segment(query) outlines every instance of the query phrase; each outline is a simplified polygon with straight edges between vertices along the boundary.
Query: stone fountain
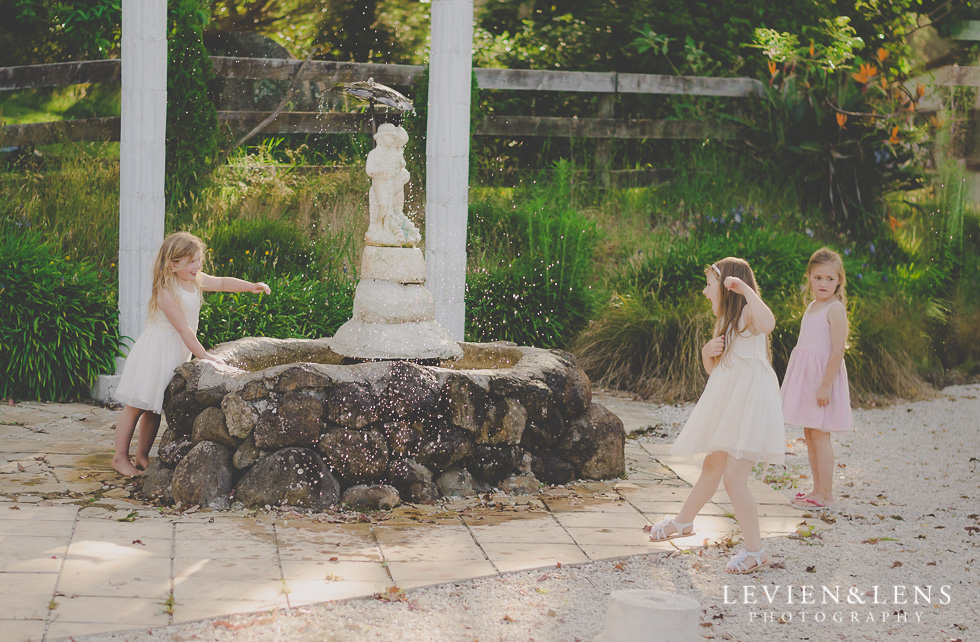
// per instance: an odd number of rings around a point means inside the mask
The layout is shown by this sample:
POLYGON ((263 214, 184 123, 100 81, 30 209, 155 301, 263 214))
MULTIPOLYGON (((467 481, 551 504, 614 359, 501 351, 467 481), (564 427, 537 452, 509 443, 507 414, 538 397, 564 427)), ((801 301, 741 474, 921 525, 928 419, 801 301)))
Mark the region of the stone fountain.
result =
POLYGON ((156 458, 144 475, 143 496, 163 503, 223 507, 239 502, 250 507, 289 505, 318 511, 341 503, 357 509, 389 509, 402 501, 431 502, 443 496, 473 495, 496 488, 511 493, 535 493, 542 483, 563 484, 578 478, 601 479, 621 476, 625 472, 623 422, 592 399, 589 379, 570 353, 501 343, 483 344, 457 342, 435 321, 433 299, 424 286, 426 273, 418 229, 404 213, 404 185, 409 180, 401 150, 408 138, 403 128, 383 123, 375 136, 378 145, 368 154, 366 170, 372 180, 369 202, 370 220, 352 317, 332 338, 310 339, 244 338, 213 349, 228 365, 196 360, 180 365, 166 392, 164 407, 167 424, 156 458))

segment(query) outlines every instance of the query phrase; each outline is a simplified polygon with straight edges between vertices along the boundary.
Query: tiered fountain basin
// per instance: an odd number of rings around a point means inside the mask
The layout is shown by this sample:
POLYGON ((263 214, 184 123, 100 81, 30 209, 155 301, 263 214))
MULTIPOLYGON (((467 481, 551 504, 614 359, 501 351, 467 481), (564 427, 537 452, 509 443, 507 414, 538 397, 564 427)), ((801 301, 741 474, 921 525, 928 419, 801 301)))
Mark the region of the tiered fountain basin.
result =
POLYGON ((164 407, 167 426, 156 458, 144 476, 143 496, 156 501, 224 508, 239 502, 249 507, 289 505, 317 511, 342 504, 358 509, 389 508, 401 502, 432 502, 443 496, 470 495, 495 489, 516 493, 536 493, 541 483, 562 484, 577 478, 606 479, 624 475, 624 428, 619 418, 591 399, 590 381, 570 353, 504 344, 459 343, 463 356, 455 360, 416 362, 400 360, 352 363, 331 349, 331 340, 248 338, 220 345, 213 351, 231 365, 197 360, 180 365, 167 390, 164 407))

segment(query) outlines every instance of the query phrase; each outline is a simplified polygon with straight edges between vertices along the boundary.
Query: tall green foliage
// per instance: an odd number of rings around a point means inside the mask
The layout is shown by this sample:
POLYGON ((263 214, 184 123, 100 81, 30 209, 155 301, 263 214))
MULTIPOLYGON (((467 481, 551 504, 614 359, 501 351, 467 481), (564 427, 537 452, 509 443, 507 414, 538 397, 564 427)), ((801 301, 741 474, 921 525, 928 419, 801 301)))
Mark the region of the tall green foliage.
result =
POLYGON ((59 252, 38 233, 8 223, 0 232, 0 398, 21 398, 60 401, 83 395, 99 374, 114 370, 114 358, 120 355, 113 279, 90 263, 59 252))
POLYGON ((202 41, 203 30, 209 16, 204 9, 202 0, 170 0, 168 37, 169 57, 167 90, 168 94, 166 158, 167 169, 166 190, 168 205, 172 208, 180 208, 197 195, 206 180, 219 149, 219 129, 216 109, 207 91, 208 82, 214 78, 212 65, 202 41))

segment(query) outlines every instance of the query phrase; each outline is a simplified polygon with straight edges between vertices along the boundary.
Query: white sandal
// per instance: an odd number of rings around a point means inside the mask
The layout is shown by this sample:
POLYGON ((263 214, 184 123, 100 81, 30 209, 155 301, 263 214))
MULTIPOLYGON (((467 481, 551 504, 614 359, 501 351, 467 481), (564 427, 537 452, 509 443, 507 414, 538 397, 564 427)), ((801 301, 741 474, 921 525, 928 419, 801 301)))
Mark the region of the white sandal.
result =
POLYGON ((762 556, 766 549, 761 549, 756 552, 751 552, 744 549, 731 558, 725 568, 726 572, 733 574, 747 574, 759 571, 770 566, 770 559, 762 561, 762 556), (755 561, 755 565, 750 567, 745 562, 750 557, 755 561))
POLYGON ((666 541, 671 539, 691 536, 695 534, 693 530, 693 522, 689 523, 681 523, 672 518, 666 518, 644 529, 651 533, 649 539, 654 542, 666 541), (676 532, 669 534, 665 533, 668 526, 673 526, 676 532), (684 531, 689 528, 692 528, 691 532, 685 533, 684 531))

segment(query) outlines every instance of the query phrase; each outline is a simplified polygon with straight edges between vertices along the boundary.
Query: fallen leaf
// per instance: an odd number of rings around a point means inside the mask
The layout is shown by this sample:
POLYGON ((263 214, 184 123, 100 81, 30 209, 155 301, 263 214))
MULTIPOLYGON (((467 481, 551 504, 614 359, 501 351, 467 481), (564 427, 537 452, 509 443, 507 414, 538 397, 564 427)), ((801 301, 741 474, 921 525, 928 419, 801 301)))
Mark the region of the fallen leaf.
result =
POLYGON ((329 558, 329 561, 335 562, 338 561, 339 558, 336 556, 334 556, 329 558))
POLYGON ((934 561, 932 561, 925 564, 928 566, 935 566, 938 564, 934 561))
POLYGON ((17 462, 17 467, 19 472, 26 472, 26 468, 19 462, 17 462))
POLYGON ((502 619, 502 621, 513 622, 515 622, 515 620, 508 615, 505 615, 502 619))
POLYGON ((12 506, 8 508, 11 510, 21 510, 19 506, 12 506))
POLYGON ((562 563, 558 562, 556 565, 556 567, 560 569, 562 567, 562 563))
POLYGON ((624 569, 623 565, 622 563, 618 563, 614 565, 614 569, 618 570, 619 571, 623 571, 624 569))
POLYGON ((139 539, 134 539, 136 540, 132 540, 131 544, 133 544, 146 545, 139 539))
POLYGON ((808 566, 805 568, 805 572, 810 573, 815 573, 815 566, 808 566))
POLYGON ((549 609, 547 612, 547 615, 551 617, 555 617, 556 616, 556 612, 553 610, 549 609))
POLYGON ((787 568, 785 563, 783 562, 777 562, 770 564, 770 568, 775 569, 785 569, 787 568))
POLYGON ((903 566, 902 562, 898 561, 895 561, 891 566, 891 568, 895 568, 903 566))

